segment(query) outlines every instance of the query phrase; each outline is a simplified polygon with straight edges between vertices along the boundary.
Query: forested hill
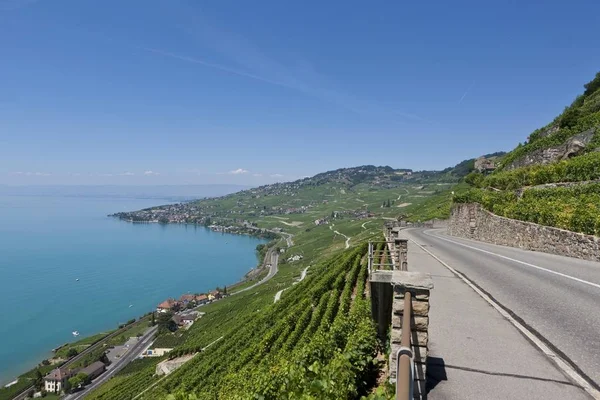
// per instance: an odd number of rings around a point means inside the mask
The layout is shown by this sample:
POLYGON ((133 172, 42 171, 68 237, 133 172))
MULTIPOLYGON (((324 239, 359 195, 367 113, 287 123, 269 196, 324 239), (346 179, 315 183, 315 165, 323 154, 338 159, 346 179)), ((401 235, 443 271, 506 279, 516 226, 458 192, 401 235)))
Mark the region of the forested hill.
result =
POLYGON ((503 158, 497 171, 487 176, 476 173, 470 174, 466 179, 474 189, 455 197, 456 202, 479 202, 487 209, 499 215, 588 234, 600 235, 600 72, 593 80, 584 85, 584 91, 563 112, 547 125, 533 132, 524 144, 520 144, 503 158))

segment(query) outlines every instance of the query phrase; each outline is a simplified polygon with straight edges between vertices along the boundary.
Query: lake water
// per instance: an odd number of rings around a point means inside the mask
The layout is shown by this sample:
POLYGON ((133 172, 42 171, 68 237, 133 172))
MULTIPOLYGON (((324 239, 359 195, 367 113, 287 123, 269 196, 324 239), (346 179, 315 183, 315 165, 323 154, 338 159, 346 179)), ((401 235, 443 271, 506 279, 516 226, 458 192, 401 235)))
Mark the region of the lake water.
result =
POLYGON ((138 209, 160 204, 161 200, 98 198, 11 196, 0 196, 0 383, 6 383, 51 354, 49 350, 73 339, 72 331, 78 330, 83 337, 114 328, 121 323, 150 311, 162 300, 189 292, 202 292, 235 282, 257 264, 255 248, 262 241, 253 237, 215 233, 203 227, 183 225, 133 224, 106 217, 109 213, 138 209))

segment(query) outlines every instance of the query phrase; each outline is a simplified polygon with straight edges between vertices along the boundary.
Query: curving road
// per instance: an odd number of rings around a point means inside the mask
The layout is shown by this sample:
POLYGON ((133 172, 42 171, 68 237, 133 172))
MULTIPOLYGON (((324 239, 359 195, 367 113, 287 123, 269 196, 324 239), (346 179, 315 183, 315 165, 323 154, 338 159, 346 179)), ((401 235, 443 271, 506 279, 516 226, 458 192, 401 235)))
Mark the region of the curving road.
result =
POLYGON ((600 263, 501 246, 449 236, 442 230, 407 229, 406 235, 463 274, 522 320, 557 351, 597 388, 600 383, 600 263))
POLYGON ((259 285, 263 284, 272 278, 277 274, 278 270, 278 263, 279 253, 273 249, 269 249, 265 257, 264 264, 270 264, 270 269, 266 277, 254 284, 250 286, 232 293, 231 295, 235 295, 252 289, 259 285), (268 261, 270 258, 270 263, 268 261))

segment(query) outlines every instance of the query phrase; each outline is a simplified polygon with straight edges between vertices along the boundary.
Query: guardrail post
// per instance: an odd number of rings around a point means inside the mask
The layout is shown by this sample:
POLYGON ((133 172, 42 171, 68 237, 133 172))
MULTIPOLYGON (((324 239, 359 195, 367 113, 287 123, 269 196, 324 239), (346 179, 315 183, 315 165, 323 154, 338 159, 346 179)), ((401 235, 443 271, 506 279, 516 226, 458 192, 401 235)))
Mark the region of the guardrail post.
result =
POLYGON ((368 272, 370 273, 373 267, 373 243, 370 241, 368 245, 368 272))

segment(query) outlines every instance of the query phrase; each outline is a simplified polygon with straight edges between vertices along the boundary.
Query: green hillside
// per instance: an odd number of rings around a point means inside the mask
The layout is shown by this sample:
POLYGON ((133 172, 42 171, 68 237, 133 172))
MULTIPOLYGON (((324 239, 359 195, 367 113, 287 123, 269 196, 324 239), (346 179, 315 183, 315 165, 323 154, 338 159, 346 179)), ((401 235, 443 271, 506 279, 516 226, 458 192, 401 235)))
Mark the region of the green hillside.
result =
MULTIPOLYGON (((469 187, 460 181, 473 169, 475 160, 471 158, 443 171, 416 171, 388 167, 364 166, 334 170, 296 181, 263 186, 220 197, 115 214, 118 218, 134 222, 181 223, 203 225, 217 231, 271 237, 270 248, 282 249, 278 272, 273 279, 255 288, 202 307, 206 314, 187 331, 174 334, 164 333, 156 339, 155 347, 175 347, 168 357, 197 354, 179 369, 164 378, 155 375, 156 364, 166 358, 136 361, 89 395, 89 399, 162 399, 170 396, 183 399, 250 398, 280 399, 287 398, 324 399, 357 398, 370 395, 383 380, 377 378, 386 368, 386 344, 378 343, 370 316, 370 302, 366 288, 366 244, 369 239, 380 238, 383 221, 402 219, 415 222, 448 217, 453 193, 462 193, 469 187), (297 283, 303 271, 307 273, 306 279, 297 283), (280 291, 280 301, 273 302, 280 291)), ((246 283, 236 287, 234 291, 250 285, 246 283)), ((265 253, 264 245, 260 250, 261 258, 265 253)), ((386 391, 385 384, 378 392, 386 391)))
MULTIPOLYGON (((291 398, 324 399, 357 398, 370 395, 377 385, 377 375, 386 370, 385 344, 378 343, 370 316, 370 304, 366 287, 366 244, 369 239, 380 238, 383 221, 402 218, 416 221, 448 216, 452 192, 466 172, 461 166, 443 171, 415 171, 386 167, 362 166, 331 171, 297 181, 263 186, 222 197, 157 207, 114 215, 125 220, 197 224, 219 231, 267 236, 273 239, 269 246, 282 249, 278 272, 273 279, 255 288, 202 307, 206 314, 183 334, 161 334, 154 346, 175 347, 168 357, 197 354, 183 366, 165 378, 155 376, 156 365, 165 358, 136 361, 89 395, 89 399, 162 399, 167 397, 208 399, 223 398, 259 398, 272 399, 291 398), (304 270, 307 278, 295 285, 304 270), (279 302, 274 302, 276 294, 282 291, 279 302)), ((239 290, 249 284, 243 284, 232 291, 239 290)))
POLYGON ((166 398, 168 394, 192 393, 200 399, 230 398, 297 398, 332 399, 351 398, 365 392, 372 383, 369 379, 377 365, 372 362, 378 348, 374 328, 370 316, 370 307, 365 295, 367 272, 364 257, 367 248, 363 245, 336 255, 312 267, 311 275, 301 283, 289 289, 279 302, 273 304, 274 287, 241 295, 206 307, 207 314, 198 325, 192 327, 185 342, 171 356, 193 353, 223 337, 163 380, 154 376, 154 365, 141 365, 139 369, 117 377, 88 397, 94 399, 129 399, 150 387, 140 398, 152 399, 166 398))
POLYGON ((488 210, 502 216, 589 234, 600 235, 600 144, 600 72, 595 78, 584 86, 584 92, 560 115, 546 126, 533 132, 526 143, 518 147, 504 157, 497 171, 487 176, 472 172, 466 179, 474 188, 453 198, 455 202, 479 202, 488 210))

